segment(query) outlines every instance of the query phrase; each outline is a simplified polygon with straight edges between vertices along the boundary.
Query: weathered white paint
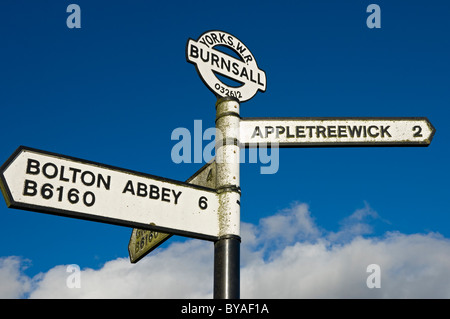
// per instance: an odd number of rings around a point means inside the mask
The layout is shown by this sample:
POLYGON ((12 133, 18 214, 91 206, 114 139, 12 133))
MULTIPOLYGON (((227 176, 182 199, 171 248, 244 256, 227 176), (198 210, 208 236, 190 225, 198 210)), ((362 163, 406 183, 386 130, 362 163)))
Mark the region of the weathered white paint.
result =
POLYGON ((240 148, 238 144, 239 130, 239 120, 240 104, 235 100, 227 97, 218 100, 216 104, 216 130, 221 133, 216 136, 216 184, 219 200, 219 236, 230 235, 235 235, 240 237, 240 161, 240 148))

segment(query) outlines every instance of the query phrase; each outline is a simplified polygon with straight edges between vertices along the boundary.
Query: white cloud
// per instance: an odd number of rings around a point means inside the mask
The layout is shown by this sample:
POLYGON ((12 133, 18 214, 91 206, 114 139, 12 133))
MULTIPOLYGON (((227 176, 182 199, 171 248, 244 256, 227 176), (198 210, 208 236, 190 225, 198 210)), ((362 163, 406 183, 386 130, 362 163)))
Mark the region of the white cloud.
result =
POLYGON ((354 238, 351 242, 341 245, 335 245, 325 240, 321 240, 315 244, 305 243, 298 243, 284 248, 279 257, 262 264, 248 264, 241 272, 243 297, 262 298, 444 298, 450 298, 450 278, 447 273, 450 266, 450 241, 434 234, 420 235, 408 235, 397 233, 388 233, 385 237, 376 239, 365 239, 361 237, 354 238), (369 289, 366 284, 367 277, 371 274, 365 271, 370 264, 379 264, 381 271, 381 288, 369 289))
POLYGON ((212 243, 196 240, 190 240, 183 243, 174 243, 167 249, 161 250, 135 264, 131 264, 128 258, 120 258, 107 262, 100 270, 82 269, 80 276, 81 288, 67 288, 66 281, 71 274, 66 271, 67 266, 57 266, 35 279, 38 288, 30 294, 30 298, 210 298, 212 293, 212 281, 213 247, 212 243))
MULTIPOLYGON (((447 272, 450 267, 450 240, 435 233, 409 235, 396 232, 387 233, 380 237, 367 237, 371 232, 370 221, 381 218, 366 204, 364 208, 356 211, 343 221, 339 232, 327 232, 316 225, 307 204, 294 204, 290 208, 260 220, 258 225, 242 223, 241 266, 241 298, 450 298, 450 277, 447 272), (381 288, 367 288, 366 281, 370 274, 366 271, 369 264, 379 264, 381 272, 381 288)), ((182 243, 176 242, 167 248, 156 250, 136 264, 130 264, 128 258, 121 258, 107 262, 100 270, 82 269, 80 276, 81 288, 67 288, 66 281, 69 275, 64 264, 32 278, 24 275, 23 268, 28 263, 16 257, 0 258, 0 296, 15 298, 28 294, 32 298, 211 298, 213 281, 213 243, 196 240, 188 240, 182 243)))
POLYGON ((27 267, 30 261, 14 256, 4 258, 0 258, 0 299, 13 298, 19 298, 25 293, 30 290, 31 284, 31 279, 22 273, 27 267))
MULTIPOLYGON (((326 238, 333 242, 344 242, 352 239, 356 236, 372 234, 373 230, 370 221, 381 219, 377 212, 372 209, 366 202, 364 208, 358 209, 352 214, 340 222, 341 228, 338 232, 329 232, 326 238)), ((384 223, 389 223, 387 220, 383 220, 384 223)))

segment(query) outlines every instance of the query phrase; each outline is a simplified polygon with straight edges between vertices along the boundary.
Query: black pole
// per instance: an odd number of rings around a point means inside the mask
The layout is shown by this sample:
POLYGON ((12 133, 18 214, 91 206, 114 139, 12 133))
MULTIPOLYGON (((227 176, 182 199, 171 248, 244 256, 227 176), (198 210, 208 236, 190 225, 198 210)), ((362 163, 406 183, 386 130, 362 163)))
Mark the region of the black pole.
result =
POLYGON ((232 235, 229 235, 219 239, 214 245, 214 299, 240 299, 240 237, 232 235))

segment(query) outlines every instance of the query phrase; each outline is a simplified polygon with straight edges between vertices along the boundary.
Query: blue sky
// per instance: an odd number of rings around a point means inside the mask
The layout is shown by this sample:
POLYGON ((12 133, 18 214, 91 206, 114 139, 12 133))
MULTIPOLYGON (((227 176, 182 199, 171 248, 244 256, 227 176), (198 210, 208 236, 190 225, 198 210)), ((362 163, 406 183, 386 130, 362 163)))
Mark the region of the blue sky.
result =
MULTIPOLYGON (((204 164, 199 163, 177 164, 171 160, 171 150, 177 142, 170 139, 173 129, 184 127, 193 131, 195 120, 202 120, 203 129, 214 126, 216 98, 201 81, 193 65, 186 62, 185 49, 188 38, 196 39, 207 30, 223 30, 241 39, 251 51, 267 77, 267 91, 240 105, 242 117, 427 117, 437 130, 430 147, 280 149, 279 171, 272 175, 260 175, 261 163, 241 163, 241 221, 262 228, 260 221, 307 204, 310 221, 322 234, 339 234, 352 219, 367 227, 358 236, 380 239, 393 232, 407 236, 418 234, 438 234, 445 243, 450 238, 449 197, 450 192, 449 145, 450 66, 449 5, 446 1, 232 1, 222 2, 200 1, 75 1, 7 1, 0 3, 0 104, 2 119, 0 162, 5 162, 18 146, 22 145, 173 179, 184 181, 204 164), (67 7, 72 2, 81 7, 81 29, 69 29, 66 25, 67 7), (368 29, 366 7, 373 2, 381 7, 381 29, 368 29)), ((122 227, 10 209, 4 203, 0 208, 0 259, 18 255, 21 274, 27 278, 49 271, 58 265, 77 264, 83 269, 102 269, 105 263, 128 256, 127 247, 131 229, 122 227)), ((160 248, 165 253, 174 242, 185 242, 184 238, 174 237, 160 248)))

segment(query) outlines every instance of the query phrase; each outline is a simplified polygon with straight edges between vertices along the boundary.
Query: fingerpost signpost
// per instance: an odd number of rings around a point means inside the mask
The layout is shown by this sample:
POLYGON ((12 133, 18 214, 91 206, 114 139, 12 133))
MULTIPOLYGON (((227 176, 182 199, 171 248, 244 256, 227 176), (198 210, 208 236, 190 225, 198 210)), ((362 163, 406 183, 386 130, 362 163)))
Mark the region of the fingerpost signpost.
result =
POLYGON ((196 40, 188 39, 186 47, 186 61, 194 64, 202 81, 216 96, 216 127, 215 158, 185 182, 177 181, 27 147, 20 146, 0 168, 0 187, 8 207, 13 208, 113 224, 133 228, 128 247, 131 263, 137 262, 173 235, 179 235, 214 242, 214 273, 213 294, 216 299, 236 299, 240 297, 240 154, 240 147, 326 147, 429 146, 436 131, 426 117, 374 118, 240 118, 240 104, 249 100, 259 91, 266 92, 266 73, 258 67, 255 57, 239 39, 226 32, 213 30, 204 33, 196 40), (238 85, 230 85, 224 78, 234 81, 238 85))

